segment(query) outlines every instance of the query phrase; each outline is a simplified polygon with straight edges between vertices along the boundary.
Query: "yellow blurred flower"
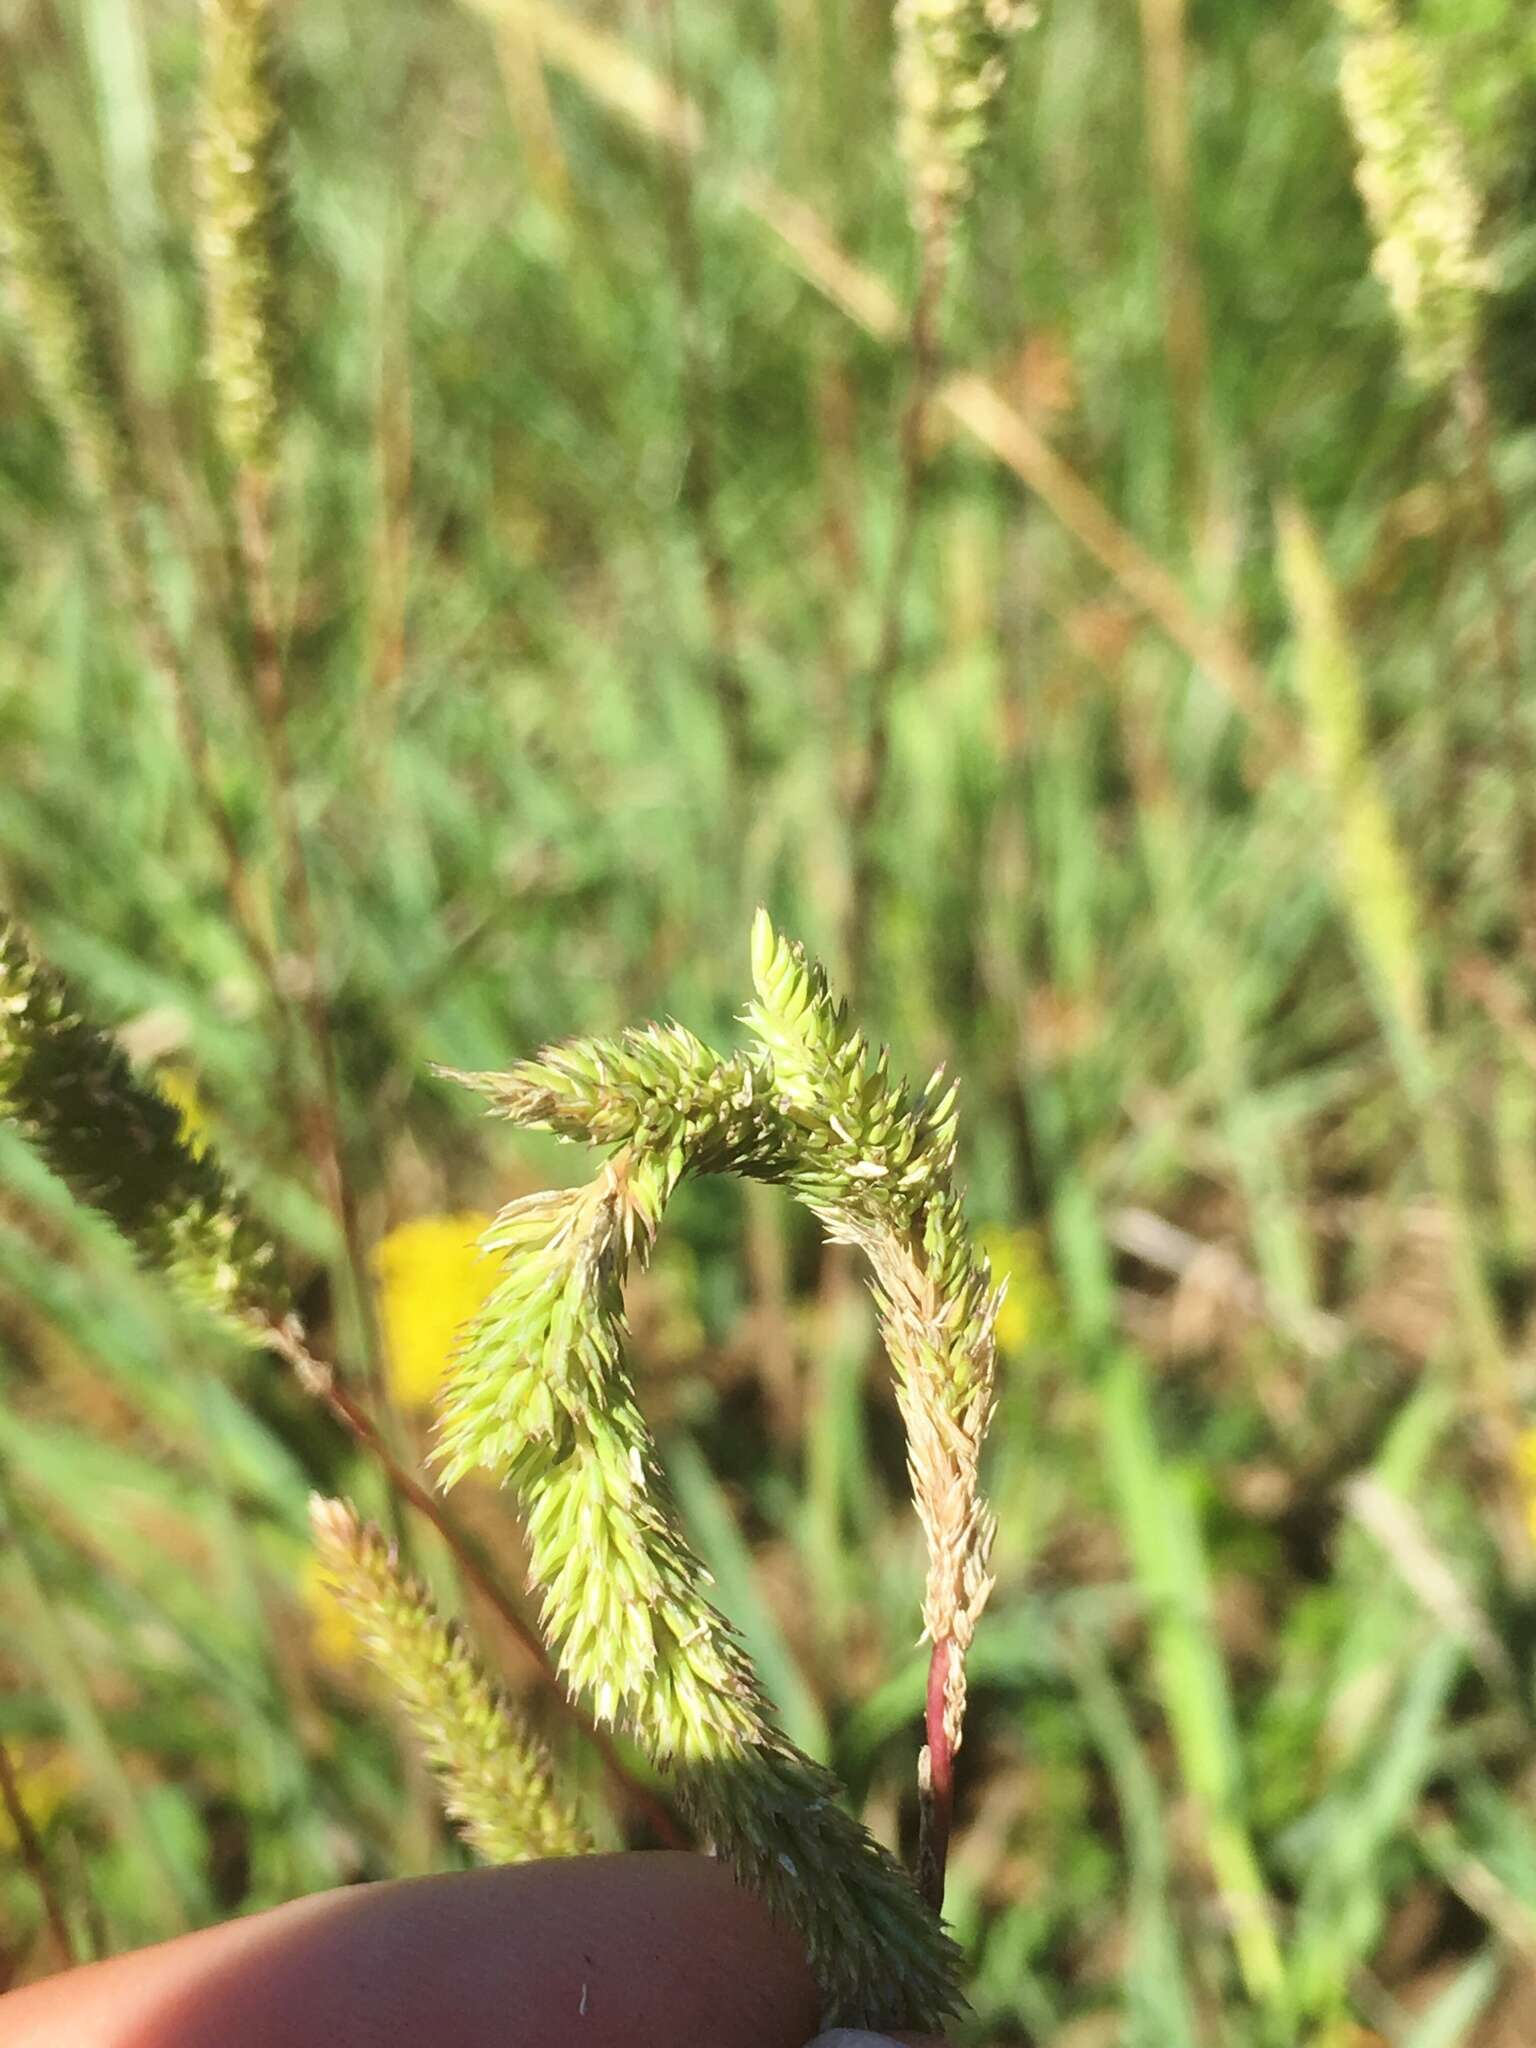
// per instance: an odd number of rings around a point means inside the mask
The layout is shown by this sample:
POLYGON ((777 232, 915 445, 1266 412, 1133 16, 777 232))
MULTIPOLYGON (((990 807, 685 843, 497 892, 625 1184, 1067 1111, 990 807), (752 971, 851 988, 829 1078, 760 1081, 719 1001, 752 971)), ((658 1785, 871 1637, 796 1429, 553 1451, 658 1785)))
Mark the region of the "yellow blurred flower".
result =
POLYGON ((162 1098, 178 1113, 180 1139, 195 1158, 202 1158, 206 1152, 210 1133, 210 1117, 195 1075, 189 1068, 171 1064, 161 1066, 155 1073, 155 1085, 162 1098))
POLYGON ((392 1393, 402 1407, 426 1407, 443 1381, 460 1329, 478 1312, 500 1274, 499 1261, 479 1250, 476 1240, 490 1226, 490 1216, 472 1212, 416 1219, 392 1230, 374 1248, 371 1260, 378 1287, 378 1303, 392 1393))
POLYGON ((1018 1358, 1039 1341, 1054 1315, 1054 1292, 1039 1234, 1029 1229, 986 1226, 978 1231, 979 1246, 990 1262, 994 1284, 1006 1281, 1008 1287, 995 1325, 999 1352, 1006 1358, 1018 1358))
POLYGON ((357 1661, 362 1641, 356 1623, 326 1580, 318 1556, 311 1554, 305 1559, 299 1582, 299 1595, 309 1621, 311 1650, 320 1662, 335 1667, 344 1667, 357 1661))
MULTIPOLYGON (((67 1806, 80 1787, 80 1769, 72 1753, 62 1748, 24 1748, 12 1753, 11 1761, 23 1810, 36 1833, 44 1835, 53 1820, 67 1806)), ((10 1816, 0 1801, 0 1858, 18 1854, 20 1845, 10 1816)))

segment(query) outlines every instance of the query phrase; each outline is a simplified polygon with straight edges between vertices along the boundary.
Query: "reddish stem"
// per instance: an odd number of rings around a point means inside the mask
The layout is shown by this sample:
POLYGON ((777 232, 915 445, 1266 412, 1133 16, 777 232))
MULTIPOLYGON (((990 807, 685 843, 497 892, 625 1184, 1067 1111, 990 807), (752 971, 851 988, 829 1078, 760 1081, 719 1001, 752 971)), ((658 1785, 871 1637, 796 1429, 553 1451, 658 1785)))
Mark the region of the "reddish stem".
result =
POLYGON ((927 1768, 923 1792, 919 1854, 918 1883, 921 1896, 936 1914, 942 1911, 947 1861, 954 1812, 954 1753, 946 1728, 946 1697, 953 1644, 946 1636, 932 1644, 925 1710, 927 1768))

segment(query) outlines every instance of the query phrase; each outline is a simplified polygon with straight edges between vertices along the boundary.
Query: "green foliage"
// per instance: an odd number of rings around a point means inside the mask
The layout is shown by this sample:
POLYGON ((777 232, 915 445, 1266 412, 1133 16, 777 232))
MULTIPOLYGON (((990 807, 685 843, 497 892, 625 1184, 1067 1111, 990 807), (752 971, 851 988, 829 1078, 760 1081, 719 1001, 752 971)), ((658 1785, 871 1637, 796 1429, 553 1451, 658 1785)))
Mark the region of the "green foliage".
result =
MULTIPOLYGON (((961 2044, 1124 2038, 1136 2048, 1338 2048, 1356 2035, 1458 2048, 1517 2038, 1536 1859, 1529 1809, 1530 1383, 1536 1272, 1536 1008, 1519 826, 1531 784, 1532 14, 1519 0, 1043 7, 964 133, 988 133, 953 244, 896 666, 868 688, 891 593, 914 199, 893 11, 788 1, 666 14, 521 0, 277 8, 292 231, 254 335, 283 392, 256 607, 230 544, 228 460, 270 460, 210 417, 207 216, 190 146, 210 107, 208 16, 134 0, 84 6, 10 10, 0 108, 0 895, 69 982, 63 1012, 112 1022, 142 1090, 164 1065, 195 1077, 209 1136, 290 1271, 316 1349, 419 1469, 430 1451, 366 1337, 368 1250, 407 1218, 494 1211, 562 1183, 502 1226, 529 1263, 509 1317, 565 1313, 555 1231, 590 1224, 609 1306, 556 1396, 534 1372, 463 1387, 487 1449, 533 1475, 611 1397, 646 1465, 642 1500, 709 1567, 787 1726, 832 1772, 849 1816, 910 1861, 927 1660, 912 1607, 921 1554, 879 1321, 826 1230, 928 1265, 912 1165, 966 1177, 994 1272, 942 1254, 931 1266, 972 1340, 1007 1280, 986 1479, 997 1584, 974 1642, 946 1916, 963 1955, 961 2044), (740 933, 760 900, 847 984, 872 1045, 966 1076, 962 1159, 948 1164, 944 1087, 904 1091, 789 948, 739 1045, 740 933), (199 767, 100 559, 102 529, 186 676, 207 752, 199 767), (323 1073, 295 1019, 306 1005, 329 1027, 349 1226, 311 1162, 323 1073), (589 1170, 556 1137, 645 1154, 636 1207, 563 1186, 589 1170), (287 776, 255 741, 255 652, 283 669, 287 776), (509 1116, 473 1118, 430 1061, 497 1074, 509 1116), (1402 1502, 1411 1541, 1384 1543, 1357 1515, 1361 1474, 1402 1502), (848 805, 879 708, 888 772, 863 826, 848 805), (315 904, 312 958, 282 906, 295 836, 315 904), (496 1408, 498 1385, 554 1435, 527 1452, 496 1408), (1381 280, 1419 287, 1420 339, 1381 280), (1206 634, 1167 636, 1169 592, 1206 634)), ((132 1253, 8 1127, 0 1128, 0 1718, 79 1942, 118 1947, 334 1884, 461 1862, 417 1773, 318 1646, 304 1580, 311 1489, 395 1530, 378 1468, 265 1356, 209 1349, 158 1277, 167 1219, 137 1202, 132 1253)), ((963 1418, 978 1349, 943 1325, 896 1378, 963 1418)), ((26 1975, 49 1964, 33 1884, 0 1842, 0 1945, 26 1975)), ((521 1555, 508 1497, 469 1470, 453 1505, 500 1559, 521 1555)), ((450 1556, 407 1519, 405 1553, 443 1615, 470 1604, 450 1556)), ((560 1755, 584 1814, 605 1811, 596 1770, 579 1743, 560 1755)), ((137 1175, 86 1150, 75 1184, 114 1199, 137 1175)), ((647 1650, 629 1613, 608 1616, 627 1669, 647 1650)), ((598 1499, 628 1482, 588 1447, 598 1499)))

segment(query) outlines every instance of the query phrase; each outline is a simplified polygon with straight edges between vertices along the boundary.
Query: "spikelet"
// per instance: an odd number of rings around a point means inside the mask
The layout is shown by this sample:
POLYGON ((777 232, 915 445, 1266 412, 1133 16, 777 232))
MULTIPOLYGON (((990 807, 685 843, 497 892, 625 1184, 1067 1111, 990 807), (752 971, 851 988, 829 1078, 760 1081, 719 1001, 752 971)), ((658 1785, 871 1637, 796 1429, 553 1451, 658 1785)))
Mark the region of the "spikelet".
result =
POLYGON ((979 1492, 979 1456, 995 1404, 997 1291, 972 1248, 954 1172, 956 1152, 955 1088, 937 1073, 919 1099, 890 1078, 885 1051, 873 1059, 842 1004, 834 1003, 823 971, 760 912, 753 931, 754 1002, 745 1018, 769 1054, 775 1103, 797 1133, 788 1185, 825 1223, 831 1236, 864 1252, 907 1436, 909 1478, 930 1555, 923 1607, 925 1631, 935 1645, 946 1645, 943 1729, 951 1750, 960 1745, 966 1697, 964 1657, 993 1584, 988 1567, 996 1519, 979 1492))
POLYGON ((396 1558, 377 1530, 362 1525, 348 1503, 314 1497, 309 1505, 322 1582, 348 1615, 363 1654, 376 1665, 390 1692, 407 1716, 440 1783, 446 1810, 483 1861, 495 1864, 589 1853, 594 1844, 576 1812, 556 1791, 549 1755, 489 1682, 459 1634, 440 1619, 424 1586, 401 1573, 396 1558))
POLYGON ((117 514, 112 523, 119 544, 131 549, 137 545, 132 509, 136 497, 134 456, 105 313, 85 258, 61 204, 52 170, 31 121, 11 59, 0 49, 0 275, 40 391, 65 440, 77 482, 87 498, 117 514))
POLYGON ((1479 301, 1494 281, 1491 265, 1477 250, 1480 207, 1459 137, 1441 100, 1428 51, 1398 18, 1394 0, 1334 0, 1348 30, 1340 68, 1340 95, 1358 150, 1356 177, 1374 237, 1373 269, 1387 290, 1404 338, 1406 366, 1417 379, 1429 385, 1447 386, 1472 364, 1476 343, 1479 301))
POLYGON ((1284 501, 1277 509, 1280 571, 1297 632, 1297 675, 1317 778, 1332 815, 1339 886, 1360 950, 1377 980, 1398 1045, 1419 1067, 1428 1059, 1429 1013, 1423 970, 1423 924, 1411 875, 1367 742, 1365 685, 1345 627, 1341 604, 1313 528, 1298 505, 1284 501))
POLYGON ((181 1137, 179 1112, 155 1089, 138 1082, 117 1043, 87 1021, 68 982, 37 956, 17 925, 0 918, 0 1115, 15 1124, 80 1201, 106 1214, 146 1262, 164 1272, 180 1293, 212 1311, 244 1335, 286 1313, 287 1301, 272 1242, 247 1211, 209 1156, 193 1151, 181 1137))
POLYGON ((207 373, 214 394, 219 437, 234 468, 264 475, 275 461, 288 342, 281 291, 287 233, 287 195, 282 165, 285 125, 277 85, 276 43, 271 0, 203 0, 206 61, 197 160, 199 246, 207 301, 207 373))
POLYGON ((896 82, 900 143, 907 173, 911 214, 919 235, 936 248, 947 243, 973 189, 978 158, 989 137, 996 103, 1007 80, 1009 47, 1014 35, 1034 18, 1036 9, 1025 0, 896 0, 896 82))
POLYGON ((630 1144, 649 1151, 681 1146, 693 1172, 749 1170, 754 1149, 767 1139, 757 1112, 764 1093, 765 1070, 745 1057, 726 1060, 676 1022, 630 1029, 611 1039, 574 1039, 553 1047, 501 1074, 465 1074, 441 1067, 435 1071, 484 1093, 495 1112, 523 1126, 547 1129, 564 1138, 605 1145, 630 1144))

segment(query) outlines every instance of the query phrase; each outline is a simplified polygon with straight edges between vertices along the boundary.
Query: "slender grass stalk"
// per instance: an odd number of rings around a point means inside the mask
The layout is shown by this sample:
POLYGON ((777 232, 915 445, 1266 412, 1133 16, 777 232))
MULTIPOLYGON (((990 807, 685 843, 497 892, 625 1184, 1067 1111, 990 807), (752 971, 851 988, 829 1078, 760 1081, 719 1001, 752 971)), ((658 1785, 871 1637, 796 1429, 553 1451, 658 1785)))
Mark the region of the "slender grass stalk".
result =
POLYGON ((897 50, 895 74, 901 151, 907 171, 910 208, 919 239, 932 248, 940 269, 971 193, 999 99, 1007 82, 1009 42, 1036 12, 1026 0, 897 0, 895 15, 897 50))
POLYGON ((847 802, 850 875, 846 900, 843 952, 849 984, 856 995, 864 983, 875 922, 877 870, 875 828, 889 772, 891 691, 902 663, 910 589, 922 522, 928 417, 939 369, 939 310, 947 259, 947 242, 932 228, 919 240, 919 274, 911 311, 909 339, 909 387, 899 432, 900 484, 878 638, 857 709, 864 725, 854 744, 847 802))
POLYGON ((1343 2003, 1342 1990, 1379 1935, 1384 1914, 1379 1894, 1362 1880, 1387 1841, 1411 1820, 1435 1772, 1438 1724, 1463 1663, 1460 1645, 1438 1636, 1419 1645, 1403 1671, 1392 1709, 1363 1759, 1356 1783, 1337 1794, 1337 1824, 1326 1831, 1324 1851, 1313 1861, 1297 1903, 1293 1931, 1293 1995, 1300 2010, 1310 2016, 1333 2018, 1343 2003))
MULTIPOLYGON (((114 594, 135 635, 143 660, 164 693, 197 797, 219 850, 223 879, 242 941, 280 1021, 287 1016, 280 971, 269 935, 269 916, 222 791, 197 687, 156 593, 146 524, 152 496, 135 440, 133 409, 120 373, 101 291, 62 204, 51 165, 34 130, 13 64, 0 66, 0 261, 17 324, 29 352, 40 391, 63 436, 78 487, 96 515, 114 594)), ((280 1067, 280 1083, 291 1100, 297 1091, 287 1058, 280 1067)))
POLYGON ((74 474, 88 499, 105 510, 112 534, 124 555, 137 560, 143 547, 138 521, 139 492, 126 401, 116 366, 116 353, 101 297, 78 242, 67 225, 50 164, 33 127, 12 54, 0 44, 0 260, 10 310, 27 349, 38 387, 66 442, 74 474))
POLYGON ((208 320, 206 366, 220 439, 233 476, 236 524, 249 620, 252 695, 268 764, 288 934, 301 962, 296 1006, 308 1040, 314 1087, 300 1114, 300 1131, 340 1236, 350 1304, 371 1385, 383 1396, 382 1362, 355 1194, 347 1169, 340 1079, 325 987, 324 956, 297 806, 295 769, 289 727, 288 688, 273 571, 275 476, 288 397, 289 322, 282 288, 291 238, 285 156, 289 135, 279 87, 279 56, 273 0, 202 0, 205 58, 198 165, 198 232, 208 320))
MULTIPOLYGON (((662 166, 668 255, 675 284, 681 328, 679 374, 687 437, 681 486, 699 549, 710 634, 714 690, 726 742, 729 771, 738 794, 751 788, 758 753, 750 700, 741 663, 740 634, 741 603, 721 521, 712 381, 706 350, 693 156, 687 152, 671 153, 662 166)), ((683 100, 685 71, 675 0, 651 0, 660 26, 671 90, 683 100)))
POLYGON ((1132 2026, 1141 2025, 1134 2038, 1158 2043, 1160 2048, 1194 2048, 1200 2038, 1185 1977, 1180 1935, 1171 1903, 1172 1859, 1161 1806, 1159 1785, 1104 1649, 1085 1630, 1070 1637, 1063 1649, 1089 1731, 1110 1775, 1128 1842, 1132 1898, 1130 1913, 1136 1955, 1127 1976, 1127 1996, 1132 2026))
POLYGON ((1155 1442, 1145 1373, 1137 1361, 1125 1357, 1112 1368, 1103 1391, 1109 1448, 1137 1578, 1147 1599, 1160 1688, 1184 1777, 1199 1806, 1205 1846, 1246 1991, 1260 2009, 1276 2014, 1285 1999, 1286 1969, 1276 1934, 1274 1912, 1247 1824, 1241 1750, 1226 1675, 1214 1638, 1210 1612, 1210 1587, 1202 1540, 1183 1475, 1168 1471, 1155 1442))
POLYGON ((1494 267, 1479 246, 1482 208, 1461 138, 1444 104, 1430 48, 1401 18, 1395 0, 1334 0, 1347 31, 1339 74, 1341 96, 1357 147, 1357 181, 1373 235, 1372 267, 1387 290, 1403 337, 1406 367, 1417 382, 1450 396, 1461 434, 1488 587, 1494 661, 1503 691, 1501 714, 1513 797, 1514 861, 1523 930, 1528 940, 1536 933, 1536 757, 1524 687, 1522 633, 1515 590, 1504 564, 1509 519, 1495 470, 1489 396, 1480 356, 1481 304, 1495 281, 1494 267))
POLYGON ((86 0, 81 12, 109 176, 109 193, 117 226, 116 256, 121 275, 134 283, 124 307, 134 327, 141 367, 148 363, 158 384, 171 360, 176 312, 164 263, 165 225, 156 187, 155 166, 160 140, 139 0, 86 0))
POLYGON ((1185 0, 1140 0, 1146 146, 1158 231, 1164 307, 1164 350, 1173 402, 1179 496, 1186 510, 1188 529, 1198 546, 1208 535, 1211 484, 1206 417, 1209 345, 1196 239, 1189 143, 1188 32, 1185 0))
POLYGON ((1455 379, 1453 399, 1465 449, 1466 469, 1474 500, 1479 541, 1489 600, 1489 620, 1494 659, 1502 690, 1501 722, 1509 759, 1514 838, 1512 863, 1520 928, 1527 948, 1536 947, 1536 745, 1532 741, 1523 654, 1524 640, 1516 591, 1505 564, 1510 518, 1495 466, 1490 398, 1480 360, 1474 355, 1455 379))
POLYGON ((386 805, 401 686, 407 659, 407 621, 412 569, 412 532, 410 508, 414 436, 413 402, 406 327, 401 231, 393 208, 381 228, 375 319, 379 335, 374 426, 376 508, 371 561, 368 622, 370 703, 365 740, 371 782, 381 811, 386 805))
POLYGON ((1310 1350, 1314 1348, 1317 1304, 1312 1252, 1286 1165, 1252 1082, 1250 1037, 1237 950, 1227 944, 1216 917, 1197 899, 1198 848, 1192 828, 1189 807, 1157 727, 1158 704, 1134 701, 1122 693, 1122 730, 1136 790, 1136 814, 1163 945, 1203 1070, 1210 1073, 1234 1176, 1241 1187, 1269 1310, 1291 1338, 1310 1350))
POLYGON ((864 729, 854 751, 848 798, 848 829, 851 857, 843 951, 852 994, 860 994, 874 925, 877 870, 874 831, 889 771, 891 689, 902 664, 909 596, 922 522, 928 420, 940 370, 940 313, 955 237, 990 131, 993 108, 1008 78, 1008 43, 1033 10, 1019 0, 897 0, 895 77, 900 147, 905 161, 919 263, 908 328, 909 385, 899 432, 900 484, 878 637, 858 708, 864 729))
MULTIPOLYGON (((1298 632, 1297 680, 1313 736, 1315 772, 1330 815, 1338 893, 1363 961, 1390 1049, 1420 1126, 1419 1144, 1430 1180, 1444 1206, 1451 1233, 1452 1273, 1472 1394, 1506 1473, 1520 1426, 1499 1313, 1481 1255, 1471 1209, 1465 1139, 1444 1090, 1431 1028, 1423 939, 1426 929, 1416 886, 1368 753, 1365 729, 1365 689, 1320 546, 1301 508, 1285 502, 1277 510, 1281 571, 1298 632)), ((1520 1517, 1506 1516, 1513 1532, 1520 1517)))
POLYGON ((63 1901, 51 1872, 44 1846, 30 1818, 11 1757, 5 1743, 0 1740, 0 1800, 15 1835, 21 1859, 33 1881, 61 1965, 67 1969, 78 1960, 63 1901))
POLYGON ((496 56, 524 163, 531 181, 546 205, 556 214, 572 216, 576 205, 571 172, 536 43, 525 24, 510 14, 495 29, 496 56))

